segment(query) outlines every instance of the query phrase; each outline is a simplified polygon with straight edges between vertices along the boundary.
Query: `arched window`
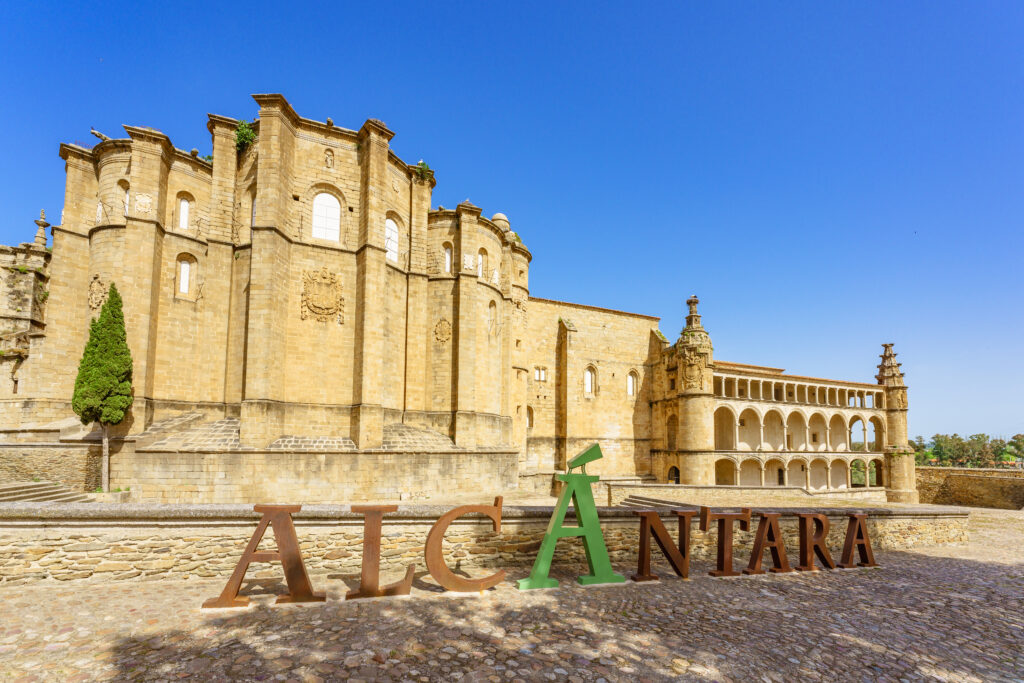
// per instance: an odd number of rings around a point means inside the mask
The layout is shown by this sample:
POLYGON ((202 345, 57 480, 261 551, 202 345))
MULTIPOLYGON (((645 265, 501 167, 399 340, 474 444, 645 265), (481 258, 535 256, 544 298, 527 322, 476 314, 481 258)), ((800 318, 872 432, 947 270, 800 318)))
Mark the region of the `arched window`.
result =
POLYGON ((596 391, 596 371, 591 367, 586 367, 584 374, 584 390, 585 394, 590 395, 594 394, 596 391))
POLYGON ((453 254, 451 244, 445 243, 443 247, 444 268, 444 272, 450 274, 452 271, 452 258, 453 254))
POLYGON ((313 238, 335 241, 340 241, 340 225, 341 211, 340 202, 333 195, 326 193, 321 193, 314 196, 313 205, 312 228, 311 234, 313 238))
POLYGON ((678 467, 673 466, 669 469, 667 478, 669 483, 675 484, 679 484, 680 474, 678 467))
POLYGON ((527 429, 530 430, 533 428, 534 422, 534 415, 532 407, 527 406, 527 429))
POLYGON ((399 232, 398 227, 394 220, 388 218, 385 222, 385 247, 387 260, 394 262, 398 262, 399 232))
POLYGON ((188 230, 189 226, 190 201, 186 198, 183 197, 179 199, 178 216, 178 226, 179 230, 188 230))
POLYGON ((481 248, 478 253, 477 272, 478 277, 480 278, 484 277, 488 270, 487 258, 487 254, 486 250, 481 248))
POLYGON ((176 295, 182 297, 193 297, 196 292, 195 284, 196 276, 196 263, 195 258, 190 254, 184 253, 177 256, 177 272, 176 295))
POLYGON ((256 207, 256 199, 255 190, 250 192, 251 208, 250 224, 250 228, 255 227, 256 207))
POLYGON ((627 396, 635 396, 637 392, 638 384, 638 374, 632 371, 627 374, 627 396))

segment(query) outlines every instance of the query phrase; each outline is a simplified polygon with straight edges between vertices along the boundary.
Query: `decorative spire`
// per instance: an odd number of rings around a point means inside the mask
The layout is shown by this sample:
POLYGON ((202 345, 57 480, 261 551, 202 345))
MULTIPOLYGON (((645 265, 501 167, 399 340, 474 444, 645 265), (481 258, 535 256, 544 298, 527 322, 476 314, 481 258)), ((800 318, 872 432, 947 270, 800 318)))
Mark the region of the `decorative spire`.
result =
POLYGON ((38 228, 34 240, 35 244, 45 247, 47 242, 45 229, 51 225, 45 220, 45 210, 40 210, 40 218, 34 221, 38 228))
POLYGON ((892 343, 887 343, 883 345, 883 352, 880 356, 881 362, 878 366, 879 373, 875 376, 879 384, 888 387, 905 387, 901 365, 895 359, 898 354, 894 352, 892 343))
POLYGON ((688 306, 689 312, 686 318, 686 329, 702 329, 701 318, 697 310, 699 302, 697 295, 693 294, 686 302, 688 306))

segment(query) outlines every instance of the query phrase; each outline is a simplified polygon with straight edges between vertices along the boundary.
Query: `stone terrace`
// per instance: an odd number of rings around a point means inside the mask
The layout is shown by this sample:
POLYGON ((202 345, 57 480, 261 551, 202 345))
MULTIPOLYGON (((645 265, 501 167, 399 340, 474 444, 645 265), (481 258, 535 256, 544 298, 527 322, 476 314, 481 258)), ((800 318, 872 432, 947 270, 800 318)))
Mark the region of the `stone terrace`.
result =
POLYGON ((276 581, 247 583, 256 605, 248 610, 200 611, 201 601, 220 592, 222 580, 93 583, 87 586, 24 585, 0 589, 6 616, 0 624, 0 671, 6 681, 167 680, 201 676, 204 680, 579 681, 691 680, 746 681, 882 681, 913 680, 1008 681, 1024 678, 1024 512, 971 510, 971 543, 903 552, 878 551, 878 569, 715 579, 706 576, 708 562, 696 562, 690 582, 676 579, 661 565, 662 582, 581 588, 563 572, 558 590, 517 592, 511 580, 526 573, 512 570, 508 580, 483 596, 439 594, 429 578, 418 574, 413 599, 340 600, 356 576, 338 573, 316 583, 328 592, 328 603, 272 606, 270 595, 283 589, 276 581))

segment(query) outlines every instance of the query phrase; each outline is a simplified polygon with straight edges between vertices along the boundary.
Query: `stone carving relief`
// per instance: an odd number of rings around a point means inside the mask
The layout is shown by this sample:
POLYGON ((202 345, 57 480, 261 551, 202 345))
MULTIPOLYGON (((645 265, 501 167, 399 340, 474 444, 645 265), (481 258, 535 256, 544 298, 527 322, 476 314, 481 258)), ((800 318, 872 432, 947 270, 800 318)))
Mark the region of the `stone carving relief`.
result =
POLYGON ((336 318, 339 325, 344 322, 344 301, 340 276, 329 271, 326 267, 309 271, 303 271, 303 287, 301 299, 301 318, 304 320, 312 317, 320 322, 329 322, 332 318, 336 318))
POLYGON ((500 282, 500 275, 498 270, 494 269, 491 274, 490 281, 492 285, 498 286, 500 282))
POLYGON ((446 318, 441 318, 436 324, 434 328, 434 336, 436 341, 442 344, 446 343, 451 338, 452 330, 450 322, 446 318))
POLYGON ((108 291, 108 286, 103 282, 98 274, 94 274, 88 289, 88 301, 90 308, 94 313, 99 311, 103 304, 105 303, 108 291))
POLYGON ((475 256, 471 254, 463 255, 463 269, 472 271, 475 267, 475 256))
POLYGON ((895 393, 895 401, 897 409, 902 409, 906 408, 907 401, 906 400, 906 394, 905 390, 901 390, 895 393))
POLYGON ((149 194, 137 193, 135 201, 135 213, 147 215, 152 213, 152 198, 149 194))
POLYGON ((696 347, 683 347, 682 354, 684 366, 683 371, 683 379, 684 389, 695 390, 706 390, 710 388, 711 377, 712 373, 709 367, 709 349, 705 350, 701 345, 696 347))
POLYGON ((325 150, 324 161, 325 168, 330 169, 334 168, 334 154, 332 150, 328 149, 325 150))

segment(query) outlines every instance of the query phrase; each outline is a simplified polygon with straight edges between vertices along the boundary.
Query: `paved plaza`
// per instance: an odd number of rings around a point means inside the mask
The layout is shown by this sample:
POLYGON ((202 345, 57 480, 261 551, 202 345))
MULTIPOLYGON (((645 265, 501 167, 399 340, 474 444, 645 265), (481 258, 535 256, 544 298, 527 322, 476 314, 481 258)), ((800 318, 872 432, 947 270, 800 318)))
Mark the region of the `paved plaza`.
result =
POLYGON ((972 510, 970 545, 875 554, 881 568, 720 579, 707 577, 708 563, 695 563, 690 581, 678 580, 662 565, 663 582, 582 588, 565 572, 559 589, 518 592, 511 581, 528 573, 520 567, 509 571, 509 580, 484 596, 440 594, 425 575, 418 577, 413 597, 346 602, 340 598, 357 577, 334 575, 315 577, 316 588, 329 592, 326 604, 274 606, 270 595, 284 588, 275 582, 250 582, 244 591, 254 595, 254 606, 246 610, 202 611, 198 605, 221 591, 223 580, 22 585, 0 588, 0 681, 183 680, 352 681, 602 681, 669 680, 766 681, 1024 680, 1024 512, 972 510))

